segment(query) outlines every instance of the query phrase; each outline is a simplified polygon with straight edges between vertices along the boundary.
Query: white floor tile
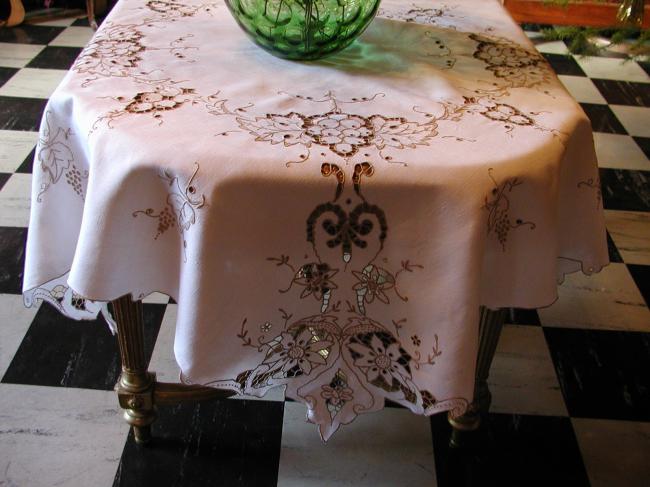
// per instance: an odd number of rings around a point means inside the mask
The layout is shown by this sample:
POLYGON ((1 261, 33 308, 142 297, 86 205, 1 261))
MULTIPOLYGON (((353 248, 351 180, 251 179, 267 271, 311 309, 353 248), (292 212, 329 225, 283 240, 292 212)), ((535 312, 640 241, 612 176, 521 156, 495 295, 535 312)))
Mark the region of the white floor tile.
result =
POLYGON ((0 294, 0 378, 4 375, 9 365, 21 343, 37 311, 36 307, 30 308, 26 308, 21 295, 0 294))
POLYGON ((641 107, 617 105, 610 105, 610 107, 618 119, 631 136, 650 137, 650 107, 641 107))
POLYGON ((5 184, 0 192, 0 226, 17 227, 27 227, 29 223, 29 215, 31 199, 31 174, 13 174, 5 184))
POLYGON ((589 478, 591 487, 610 487, 614 486, 637 487, 647 487, 650 477, 650 423, 646 422, 617 421, 611 420, 578 418, 572 418, 573 427, 575 432, 589 478))
POLYGON ((524 32, 527 37, 532 40, 539 39, 543 39, 544 35, 540 32, 532 31, 526 31, 524 32))
POLYGON ((561 54, 565 55, 570 53, 566 45, 563 41, 553 41, 551 42, 546 42, 540 43, 535 46, 539 52, 546 53, 561 54))
POLYGON ((569 93, 579 102, 585 103, 606 104, 606 101, 597 88, 589 78, 579 76, 557 75, 569 93))
POLYGON ((94 33, 93 29, 89 27, 72 26, 61 32, 49 45, 54 46, 80 47, 84 47, 92 37, 94 33))
POLYGON ((22 163, 36 144, 38 140, 38 132, 0 130, 0 172, 14 172, 22 163))
POLYGON ((48 98, 56 88, 68 71, 63 70, 24 68, 19 71, 0 88, 0 96, 35 98, 48 98))
POLYGON ((650 213, 644 212, 605 210, 606 226, 624 262, 628 264, 650 265, 650 213))
POLYGON ((44 45, 24 44, 14 43, 0 43, 0 67, 22 68, 27 64, 46 47, 44 45))
POLYGON ((128 425, 122 420, 114 391, 81 390, 81 389, 0 384, 0 473, 1 485, 12 486, 48 487, 57 486, 107 486, 112 485, 128 431, 128 425))
POLYGON ((334 486, 365 487, 422 487, 437 486, 430 423, 428 418, 416 415, 405 409, 387 408, 379 412, 361 415, 351 424, 344 426, 324 445, 320 438, 316 426, 305 421, 305 406, 299 403, 285 403, 282 443, 277 487, 329 487, 334 486))
POLYGON ((155 292, 142 299, 143 304, 144 303, 153 304, 167 304, 169 300, 168 296, 162 293, 155 292))
POLYGON ((650 332, 650 311, 625 265, 620 263, 612 263, 599 273, 587 277, 579 272, 567 275, 564 283, 558 288, 559 298, 552 306, 540 309, 538 313, 542 324, 549 327, 558 327, 639 331, 650 332))
POLYGON ((639 170, 650 170, 650 162, 636 142, 628 135, 604 133, 597 132, 593 134, 599 167, 608 168, 639 170))
POLYGON ((178 383, 179 379, 180 369, 174 357, 173 346, 174 340, 175 326, 177 314, 177 305, 169 304, 166 308, 150 362, 149 370, 156 372, 157 380, 161 381, 178 383))
POLYGON ((37 25, 43 26, 47 26, 66 27, 70 26, 78 19, 74 17, 66 17, 68 18, 63 18, 40 22, 39 21, 37 25))
POLYGON ((492 397, 491 412, 501 413, 564 416, 568 415, 550 353, 541 327, 533 326, 505 325, 503 330, 491 368, 488 382, 492 397))
POLYGON ((592 78, 611 79, 623 81, 650 82, 650 78, 646 72, 635 62, 617 58, 610 58, 586 56, 575 56, 576 61, 587 75, 592 78))

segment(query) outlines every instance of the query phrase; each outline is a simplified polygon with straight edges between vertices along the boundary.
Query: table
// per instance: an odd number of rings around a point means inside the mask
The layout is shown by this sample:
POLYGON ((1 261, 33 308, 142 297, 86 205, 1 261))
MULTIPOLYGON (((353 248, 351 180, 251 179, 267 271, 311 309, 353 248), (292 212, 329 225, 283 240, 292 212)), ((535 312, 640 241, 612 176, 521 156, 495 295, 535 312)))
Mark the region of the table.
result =
POLYGON ((384 1, 378 18, 355 44, 332 58, 304 63, 280 60, 254 46, 239 29, 221 2, 144 0, 123 0, 112 11, 49 101, 43 117, 33 177, 33 193, 24 285, 27 306, 46 300, 70 317, 87 320, 102 313, 117 333, 124 366, 117 393, 138 441, 147 441, 156 404, 234 394, 261 396, 275 386, 308 406, 307 416, 325 440, 359 415, 382 409, 387 398, 425 416, 447 410, 458 442, 462 431, 475 429, 490 400, 486 380, 506 307, 546 307, 557 298, 556 282, 569 272, 595 273, 608 263, 599 179, 589 120, 497 1, 459 0, 444 3, 384 1), (156 290, 172 296, 179 305, 174 349, 184 385, 159 384, 145 366, 139 300, 156 290))

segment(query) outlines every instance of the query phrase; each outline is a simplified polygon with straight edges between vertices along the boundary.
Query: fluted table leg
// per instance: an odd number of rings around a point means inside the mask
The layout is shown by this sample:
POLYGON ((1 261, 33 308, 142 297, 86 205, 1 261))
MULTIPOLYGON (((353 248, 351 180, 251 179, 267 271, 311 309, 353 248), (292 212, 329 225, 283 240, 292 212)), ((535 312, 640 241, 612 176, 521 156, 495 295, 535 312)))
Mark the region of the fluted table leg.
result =
POLYGON ((151 437, 151 425, 155 419, 155 411, 153 401, 153 394, 155 382, 155 374, 148 373, 144 349, 144 332, 142 310, 142 302, 133 300, 127 295, 112 301, 113 311, 117 323, 118 333, 118 340, 122 363, 122 372, 119 380, 115 387, 121 407, 124 408, 124 418, 133 428, 136 442, 141 444, 149 441, 151 437))
POLYGON ((450 447, 462 447, 467 434, 479 428, 482 414, 488 414, 491 402, 491 394, 488 387, 487 380, 507 311, 506 309, 490 310, 482 306, 480 312, 479 335, 479 342, 475 381, 474 400, 465 415, 454 419, 448 414, 448 420, 452 428, 452 434, 450 440, 450 447))

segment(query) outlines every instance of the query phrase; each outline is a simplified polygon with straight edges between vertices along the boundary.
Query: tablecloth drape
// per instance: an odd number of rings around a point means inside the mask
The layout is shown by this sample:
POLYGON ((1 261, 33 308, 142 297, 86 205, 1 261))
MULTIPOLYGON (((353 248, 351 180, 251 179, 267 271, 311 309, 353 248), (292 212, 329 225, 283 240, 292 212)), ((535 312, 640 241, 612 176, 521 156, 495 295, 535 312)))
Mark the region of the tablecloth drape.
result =
POLYGON ((589 121, 546 63, 496 0, 455 0, 442 3, 384 1, 378 17, 354 44, 336 56, 305 63, 277 59, 250 43, 221 2, 121 0, 107 18, 49 101, 43 119, 34 168, 32 205, 23 293, 28 306, 45 299, 73 318, 94 318, 110 300, 131 292, 135 299, 159 290, 178 302, 175 354, 186 381, 262 396, 271 387, 284 386, 288 396, 302 401, 325 439, 359 414, 381 409, 386 397, 422 415, 450 409, 460 415, 472 399, 479 306, 541 308, 557 299, 557 280, 570 271, 596 272, 608 262, 599 180, 589 121))

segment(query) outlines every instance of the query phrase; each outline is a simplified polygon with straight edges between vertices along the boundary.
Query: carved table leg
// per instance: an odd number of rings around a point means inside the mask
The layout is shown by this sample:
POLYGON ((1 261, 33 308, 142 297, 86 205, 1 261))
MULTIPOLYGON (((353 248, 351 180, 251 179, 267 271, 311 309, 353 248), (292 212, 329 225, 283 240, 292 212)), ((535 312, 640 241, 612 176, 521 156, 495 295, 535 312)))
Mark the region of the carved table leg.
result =
POLYGON ((480 425, 481 415, 488 413, 491 402, 491 395, 487 383, 491 364, 494 356, 505 318, 507 310, 503 309, 493 311, 481 306, 480 312, 479 335, 479 341, 474 394, 474 401, 470 406, 466 414, 460 417, 453 418, 448 414, 448 420, 452 427, 452 434, 450 440, 450 447, 463 447, 463 440, 469 432, 477 430, 480 425))
POLYGON ((133 428, 136 442, 141 444, 149 441, 151 437, 151 424, 155 419, 155 413, 153 401, 153 394, 155 382, 155 374, 148 373, 144 350, 142 306, 140 301, 132 301, 131 297, 127 295, 112 301, 113 311, 117 324, 118 331, 117 335, 122 362, 122 373, 118 382, 115 387, 120 405, 124 410, 124 418, 133 428))
POLYGON ((95 0, 86 0, 86 8, 87 16, 90 26, 93 30, 97 30, 98 27, 96 22, 95 15, 95 0))

